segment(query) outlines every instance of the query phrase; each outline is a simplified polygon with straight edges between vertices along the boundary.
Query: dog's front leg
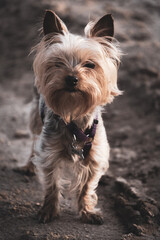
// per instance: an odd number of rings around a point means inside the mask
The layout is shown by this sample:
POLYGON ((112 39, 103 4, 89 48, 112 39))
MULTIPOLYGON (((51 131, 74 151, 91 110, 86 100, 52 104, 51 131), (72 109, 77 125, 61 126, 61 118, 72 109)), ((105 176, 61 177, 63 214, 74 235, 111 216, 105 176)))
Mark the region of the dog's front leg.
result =
POLYGON ((45 196, 43 205, 39 212, 38 217, 39 215, 39 221, 44 223, 49 222, 53 220, 58 216, 59 210, 59 190, 58 185, 56 181, 56 179, 52 173, 53 169, 51 171, 47 168, 45 169, 43 169, 45 185, 45 196))
POLYGON ((90 168, 89 173, 88 179, 79 195, 78 202, 78 206, 81 217, 82 222, 94 224, 103 224, 103 218, 99 209, 94 208, 97 204, 98 199, 97 195, 95 191, 99 181, 101 174, 93 169, 90 168))

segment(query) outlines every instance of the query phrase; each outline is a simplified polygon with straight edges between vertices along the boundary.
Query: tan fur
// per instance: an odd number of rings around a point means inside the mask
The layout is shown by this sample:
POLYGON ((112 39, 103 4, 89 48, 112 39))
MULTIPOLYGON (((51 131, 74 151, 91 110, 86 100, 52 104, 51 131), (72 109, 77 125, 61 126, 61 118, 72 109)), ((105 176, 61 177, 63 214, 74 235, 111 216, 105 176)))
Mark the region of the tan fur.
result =
POLYGON ((72 113, 72 119, 76 119, 81 116, 83 116, 87 113, 93 111, 97 105, 104 105, 112 102, 113 98, 122 92, 118 90, 117 83, 117 62, 119 62, 119 53, 117 49, 113 44, 108 42, 103 38, 85 38, 68 33, 64 33, 64 35, 53 37, 48 40, 54 43, 50 45, 44 38, 38 47, 38 51, 34 63, 34 69, 36 76, 36 84, 39 90, 45 97, 46 102, 53 111, 68 121, 70 112, 72 113), (77 92, 71 94, 65 91, 64 79, 67 74, 74 75, 80 79, 77 92), (82 67, 88 60, 96 63, 95 69, 91 71, 82 67), (78 105, 80 101, 82 105, 78 105), (56 43, 57 39, 58 43, 56 43))
MULTIPOLYGON (((111 15, 107 15, 98 23, 89 23, 85 30, 85 36, 83 37, 69 33, 64 23, 51 11, 47 11, 45 16, 44 33, 48 33, 43 38, 36 48, 37 51, 33 66, 35 74, 35 84, 39 92, 43 97, 47 107, 45 114, 45 122, 37 142, 35 151, 37 156, 35 162, 41 175, 45 193, 45 197, 44 204, 40 212, 40 220, 44 222, 50 221, 58 215, 59 211, 59 199, 62 192, 66 189, 71 192, 75 192, 78 205, 78 209, 83 221, 91 223, 102 224, 102 217, 99 210, 95 208, 98 199, 95 191, 98 185, 99 180, 108 168, 109 151, 109 147, 103 122, 101 115, 102 106, 112 102, 115 96, 122 94, 117 85, 117 71, 120 60, 120 53, 116 45, 111 42, 112 36, 103 36, 107 30, 107 26, 103 26, 104 19, 109 19, 111 28, 113 24, 111 15), (66 126, 70 121, 74 121, 79 128, 83 130, 91 126, 98 113, 98 123, 95 136, 92 143, 92 147, 87 157, 83 160, 76 154, 72 154, 72 148, 73 136, 68 130, 66 126), (74 91, 68 91, 66 88, 65 76, 74 76, 78 81, 74 87, 74 91), (57 24, 53 28, 53 33, 51 23, 47 29, 47 24, 51 20, 57 24), (86 67, 88 63, 94 63, 94 67, 86 67), (54 117, 53 112, 61 118, 58 120, 54 117)), ((37 114, 37 105, 32 116, 31 126, 34 126, 35 122, 39 121, 39 117, 37 114)), ((77 142, 77 147, 82 148, 84 143, 77 142)), ((38 122, 38 129, 42 128, 38 122)), ((32 133, 35 133, 35 128, 33 127, 32 133)), ((114 29, 110 29, 111 34, 114 29)), ((37 129, 36 134, 40 133, 37 129)))

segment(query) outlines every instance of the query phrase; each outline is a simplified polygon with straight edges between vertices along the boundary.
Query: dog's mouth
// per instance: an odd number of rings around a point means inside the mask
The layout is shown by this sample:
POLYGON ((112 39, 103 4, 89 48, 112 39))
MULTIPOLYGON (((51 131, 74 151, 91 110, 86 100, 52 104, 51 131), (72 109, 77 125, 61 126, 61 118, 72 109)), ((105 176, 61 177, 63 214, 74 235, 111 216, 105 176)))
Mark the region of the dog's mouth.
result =
POLYGON ((69 98, 69 95, 73 97, 78 97, 79 96, 84 97, 85 96, 84 92, 77 88, 73 88, 65 87, 66 88, 57 89, 55 92, 56 96, 59 96, 57 95, 62 96, 64 95, 62 94, 67 94, 69 98))
POLYGON ((78 90, 74 88, 65 88, 64 91, 72 93, 73 92, 77 92, 78 90))
POLYGON ((67 87, 57 90, 60 92, 65 92, 72 93, 81 92, 79 89, 71 87, 67 87))

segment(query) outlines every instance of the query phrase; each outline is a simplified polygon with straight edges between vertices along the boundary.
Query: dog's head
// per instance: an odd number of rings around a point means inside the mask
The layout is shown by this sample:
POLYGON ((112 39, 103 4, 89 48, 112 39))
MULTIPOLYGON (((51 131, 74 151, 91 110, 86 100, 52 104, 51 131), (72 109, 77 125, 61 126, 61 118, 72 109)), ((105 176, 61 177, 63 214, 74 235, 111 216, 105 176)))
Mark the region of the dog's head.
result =
POLYGON ((65 120, 69 122, 70 118, 75 119, 93 111, 96 106, 104 105, 111 102, 115 96, 121 94, 117 86, 117 70, 119 61, 119 52, 112 42, 114 29, 112 15, 106 15, 96 22, 89 22, 85 29, 85 36, 83 37, 69 33, 68 29, 59 17, 53 11, 46 11, 43 24, 44 37, 37 47, 37 53, 34 62, 34 68, 36 79, 35 83, 40 93, 43 95, 47 105, 57 114, 61 116, 65 120))

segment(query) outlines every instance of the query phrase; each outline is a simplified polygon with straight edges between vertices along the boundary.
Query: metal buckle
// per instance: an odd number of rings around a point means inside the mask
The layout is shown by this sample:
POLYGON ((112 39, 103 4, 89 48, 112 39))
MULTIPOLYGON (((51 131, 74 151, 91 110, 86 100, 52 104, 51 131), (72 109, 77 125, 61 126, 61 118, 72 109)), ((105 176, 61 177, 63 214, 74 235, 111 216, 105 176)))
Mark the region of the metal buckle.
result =
POLYGON ((85 145, 81 146, 80 144, 77 144, 77 139, 74 133, 73 137, 72 146, 72 151, 73 153, 78 155, 83 161, 84 157, 83 152, 83 146, 85 145))

